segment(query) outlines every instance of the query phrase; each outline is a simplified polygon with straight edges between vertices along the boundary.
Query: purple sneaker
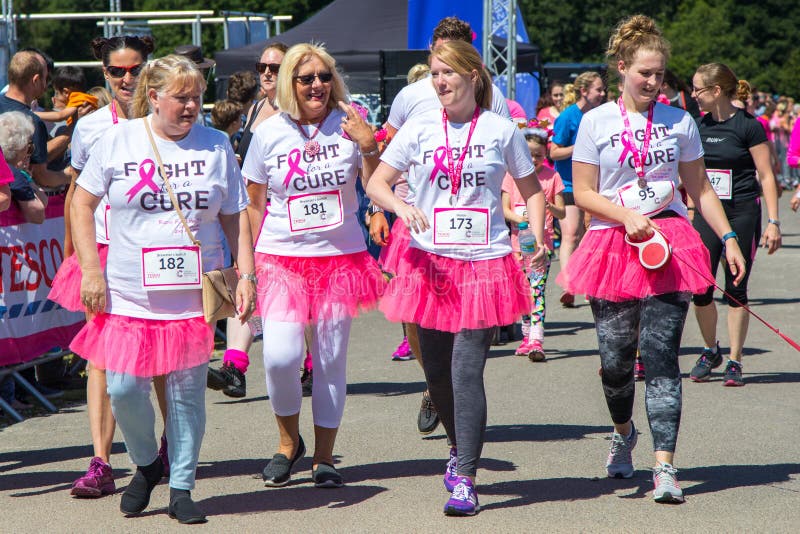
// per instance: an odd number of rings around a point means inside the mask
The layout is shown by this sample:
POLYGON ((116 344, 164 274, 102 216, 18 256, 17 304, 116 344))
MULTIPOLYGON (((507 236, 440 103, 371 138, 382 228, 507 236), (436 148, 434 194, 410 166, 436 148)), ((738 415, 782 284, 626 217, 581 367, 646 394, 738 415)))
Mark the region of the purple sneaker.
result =
POLYGON ((443 479, 445 488, 448 492, 452 492, 459 481, 459 477, 457 474, 457 450, 455 447, 451 447, 449 461, 447 462, 446 469, 443 479))
POLYGON ((98 457, 94 457, 90 462, 89 468, 86 474, 73 483, 71 491, 71 495, 76 497, 91 498, 98 498, 104 495, 115 493, 116 489, 111 466, 98 457))
POLYGON ((480 509, 477 496, 473 484, 468 477, 460 477, 452 492, 451 496, 444 508, 445 515, 452 516, 474 516, 480 509))
POLYGON ((158 457, 161 458, 164 469, 163 476, 169 478, 170 469, 168 453, 168 444, 166 436, 162 434, 161 440, 161 444, 158 453, 158 457))

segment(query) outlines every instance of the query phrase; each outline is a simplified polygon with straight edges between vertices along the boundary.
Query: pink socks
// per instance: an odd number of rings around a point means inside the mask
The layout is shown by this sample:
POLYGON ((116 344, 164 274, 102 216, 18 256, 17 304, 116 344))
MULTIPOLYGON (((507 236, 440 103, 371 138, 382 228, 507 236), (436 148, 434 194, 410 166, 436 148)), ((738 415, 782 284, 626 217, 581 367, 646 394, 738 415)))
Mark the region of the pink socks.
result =
POLYGON ((247 353, 243 351, 235 349, 227 349, 224 354, 223 363, 230 363, 242 373, 246 373, 249 363, 249 358, 247 353))

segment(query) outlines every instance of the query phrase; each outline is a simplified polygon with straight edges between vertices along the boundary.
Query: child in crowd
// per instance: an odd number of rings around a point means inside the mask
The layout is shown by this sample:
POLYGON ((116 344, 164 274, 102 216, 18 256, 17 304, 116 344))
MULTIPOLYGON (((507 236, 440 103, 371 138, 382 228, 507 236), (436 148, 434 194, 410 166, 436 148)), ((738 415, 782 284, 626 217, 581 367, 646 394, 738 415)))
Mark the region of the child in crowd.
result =
MULTIPOLYGON (((537 270, 523 264, 523 268, 529 281, 531 290, 531 312, 529 316, 523 316, 523 340, 515 353, 520 356, 527 356, 533 363, 546 360, 543 346, 545 307, 545 289, 550 266, 553 247, 553 226, 554 218, 563 219, 566 214, 562 192, 565 187, 558 173, 544 165, 547 152, 547 131, 537 129, 527 129, 525 135, 538 177, 545 195, 546 206, 545 217, 545 242, 548 249, 547 259, 543 267, 537 270)), ((511 228, 511 240, 514 253, 522 262, 518 233, 518 224, 527 221, 526 205, 512 177, 507 174, 502 184, 502 204, 505 217, 511 228)))

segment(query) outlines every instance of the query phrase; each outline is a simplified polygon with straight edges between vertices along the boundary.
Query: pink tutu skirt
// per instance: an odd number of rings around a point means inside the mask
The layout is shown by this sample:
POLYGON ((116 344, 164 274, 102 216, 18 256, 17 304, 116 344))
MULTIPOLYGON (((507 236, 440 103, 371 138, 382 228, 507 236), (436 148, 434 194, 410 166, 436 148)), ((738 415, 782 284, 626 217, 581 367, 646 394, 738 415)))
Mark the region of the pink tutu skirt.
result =
POLYGON ((623 226, 587 232, 580 244, 571 257, 566 270, 558 274, 557 282, 568 292, 611 301, 633 300, 655 295, 677 292, 703 293, 711 284, 710 261, 708 252, 699 235, 687 220, 679 216, 655 219, 657 224, 671 245, 673 256, 664 268, 654 271, 645 269, 639 262, 637 249, 624 241, 625 231, 623 226))
POLYGON ((530 311, 530 292, 529 285, 518 263, 511 254, 496 259, 475 261, 460 260, 437 255, 410 247, 399 257, 396 276, 391 280, 379 307, 389 321, 414 323, 426 328, 455 333, 463 329, 481 329, 513 323, 519 316, 530 311))
MULTIPOLYGON (((54 278, 48 299, 57 303, 67 310, 75 312, 85 310, 80 298, 80 288, 82 279, 82 275, 77 255, 74 253, 62 262, 54 278)), ((108 244, 97 243, 97 248, 99 256, 101 269, 105 270, 108 256, 108 244)))
POLYGON ((301 257, 281 256, 256 252, 255 256, 258 281, 257 299, 259 316, 269 319, 288 322, 307 323, 321 319, 338 318, 343 313, 351 317, 357 316, 359 312, 375 308, 385 288, 386 283, 378 264, 367 252, 363 252, 334 256, 312 257, 301 257))
POLYGON ((409 230, 401 218, 397 218, 393 224, 390 235, 389 244, 382 249, 378 261, 383 271, 396 275, 399 258, 407 251, 411 238, 409 230))
POLYGON ((202 317, 186 319, 162 320, 138 318, 112 314, 99 314, 83 327, 70 344, 70 349, 99 368, 142 377, 164 375, 174 371, 192 368, 209 361, 214 345, 214 332, 202 317))

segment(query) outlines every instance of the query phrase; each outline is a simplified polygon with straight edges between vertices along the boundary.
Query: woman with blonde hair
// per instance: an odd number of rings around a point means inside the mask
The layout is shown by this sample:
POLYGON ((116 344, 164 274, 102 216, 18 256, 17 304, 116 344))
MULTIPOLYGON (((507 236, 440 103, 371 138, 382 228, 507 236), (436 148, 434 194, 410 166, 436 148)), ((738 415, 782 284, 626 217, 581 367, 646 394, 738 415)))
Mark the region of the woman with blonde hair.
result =
POLYGON ((482 374, 496 327, 512 323, 530 308, 528 284, 513 255, 501 202, 501 187, 506 171, 514 177, 528 209, 528 216, 536 237, 536 251, 531 264, 540 268, 547 252, 544 243, 544 198, 524 136, 515 124, 490 111, 492 96, 491 82, 474 47, 461 41, 450 41, 433 48, 430 58, 431 74, 442 108, 421 113, 401 128, 384 153, 382 161, 367 186, 367 193, 377 205, 394 212, 410 230, 411 244, 397 258, 396 272, 379 307, 389 320, 416 324, 429 393, 452 445, 444 476, 444 486, 451 495, 443 510, 446 515, 470 516, 480 511, 475 482, 484 437, 487 408, 482 374), (412 206, 393 194, 391 186, 408 170, 409 187, 416 192, 412 206))
POLYGON ((346 400, 346 361, 350 327, 359 310, 375 307, 384 285, 382 273, 366 248, 357 217, 356 179, 369 177, 377 164, 378 148, 371 129, 349 103, 348 91, 332 57, 322 46, 298 43, 286 52, 277 77, 275 105, 281 111, 267 119, 256 130, 242 169, 251 203, 249 213, 253 234, 258 236, 255 248, 259 280, 258 303, 264 334, 263 355, 270 401, 279 432, 278 450, 262 473, 265 486, 284 486, 290 481, 292 468, 307 450, 298 428, 303 395, 297 375, 305 354, 304 331, 308 324, 312 330, 313 384, 312 391, 315 449, 312 461, 312 479, 317 488, 340 488, 345 483, 334 465, 333 451, 346 400), (271 205, 265 218, 266 189, 271 191, 271 205))
MULTIPOLYGON (((576 206, 573 194, 572 177, 572 155, 580 122, 585 113, 605 102, 605 91, 602 78, 597 72, 589 71, 578 75, 573 84, 573 90, 565 89, 564 105, 567 106, 555 121, 550 148, 550 157, 554 162, 554 167, 561 177, 564 186, 563 195, 566 207, 566 217, 560 221, 561 233, 561 243, 559 253, 560 266, 562 271, 566 268, 572 253, 577 246, 583 233, 583 212, 576 206), (567 105, 573 98, 577 99, 571 104, 567 105)), ((574 303, 574 294, 566 290, 561 296, 560 301, 566 307, 572 307, 574 303)))
POLYGON ((123 434, 128 452, 137 469, 119 503, 125 515, 138 515, 148 507, 151 492, 162 476, 164 467, 154 432, 154 411, 150 399, 150 384, 154 376, 166 375, 166 434, 169 440, 170 492, 168 514, 182 523, 201 523, 207 520, 191 498, 205 425, 205 394, 207 368, 213 346, 214 333, 204 319, 201 293, 202 273, 223 265, 220 225, 237 261, 240 277, 236 290, 236 304, 241 322, 246 321, 255 308, 255 278, 250 229, 246 214, 247 199, 236 158, 225 134, 196 123, 206 80, 193 62, 181 56, 172 55, 150 62, 141 70, 133 102, 132 115, 139 118, 120 124, 97 142, 77 182, 72 208, 73 236, 82 272, 81 299, 92 318, 74 339, 70 347, 106 373, 113 414, 123 434), (107 197, 114 216, 110 229, 108 261, 104 276, 95 244, 93 214, 102 197, 107 197))

